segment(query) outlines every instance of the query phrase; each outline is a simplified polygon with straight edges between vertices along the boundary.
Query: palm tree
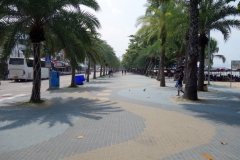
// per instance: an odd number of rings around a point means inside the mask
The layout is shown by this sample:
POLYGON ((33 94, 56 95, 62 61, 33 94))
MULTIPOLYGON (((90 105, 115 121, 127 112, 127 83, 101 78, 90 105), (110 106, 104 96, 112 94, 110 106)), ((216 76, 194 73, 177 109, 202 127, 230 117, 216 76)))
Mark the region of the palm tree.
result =
MULTIPOLYGON (((217 54, 219 51, 218 43, 216 39, 212 38, 211 37, 210 44, 210 63, 211 69, 213 64, 213 59, 216 58, 221 59, 224 64, 226 60, 226 57, 223 55, 217 54)), ((205 51, 205 57, 207 57, 208 53, 206 48, 205 51)))
POLYGON ((101 54, 101 59, 99 61, 102 66, 104 66, 104 71, 105 73, 107 69, 105 68, 110 67, 108 68, 113 67, 118 67, 119 63, 119 61, 115 54, 115 52, 112 47, 108 44, 107 43, 106 41, 101 41, 101 45, 103 50, 102 50, 100 54, 101 54))
POLYGON ((229 35, 231 31, 231 27, 236 27, 234 28, 240 29, 240 20, 234 19, 229 16, 235 16, 239 14, 239 12, 237 8, 233 6, 225 4, 225 0, 203 0, 200 4, 200 16, 199 31, 200 35, 199 40, 199 44, 201 49, 200 56, 199 79, 198 77, 198 89, 199 91, 203 91, 204 78, 204 68, 205 50, 205 46, 206 46, 208 42, 207 33, 211 30, 215 30, 219 31, 223 34, 225 42, 226 41, 227 41, 229 37, 229 35))
POLYGON ((142 28, 138 31, 138 34, 145 34, 147 31, 148 37, 148 39, 150 39, 154 36, 157 36, 159 42, 160 40, 161 42, 161 56, 159 66, 160 64, 160 87, 165 87, 164 65, 165 59, 165 55, 166 47, 165 45, 167 40, 166 23, 167 19, 171 16, 171 11, 174 7, 174 4, 172 3, 168 3, 170 4, 163 4, 158 7, 158 5, 152 4, 149 5, 146 12, 146 15, 139 18, 137 22, 137 26, 138 25, 142 23, 143 24, 142 28))
MULTIPOLYGON (((166 28, 168 33, 167 43, 167 47, 171 52, 175 52, 179 62, 182 61, 182 58, 185 57, 184 62, 184 67, 185 65, 184 71, 184 75, 188 74, 187 73, 187 67, 188 51, 187 53, 189 38, 189 19, 188 4, 186 3, 178 3, 172 12, 172 16, 168 20, 166 28)), ((183 81, 184 84, 186 81, 186 76, 184 76, 183 81)))
POLYGON ((77 37, 81 37, 82 43, 90 43, 89 32, 88 30, 95 32, 95 28, 99 26, 99 22, 94 16, 89 13, 80 10, 80 5, 84 5, 93 9, 96 11, 99 10, 99 4, 94 0, 62 0, 58 1, 54 0, 48 0, 47 2, 44 0, 37 0, 39 1, 31 0, 20 1, 10 0, 2 0, 0 9, 1 11, 1 21, 7 24, 8 29, 5 35, 6 39, 3 44, 4 46, 5 53, 10 54, 11 50, 13 47, 14 43, 18 37, 15 36, 18 34, 27 31, 29 32, 29 38, 32 43, 33 52, 34 56, 34 78, 33 83, 32 94, 30 100, 34 102, 40 102, 41 73, 40 58, 40 52, 41 44, 46 38, 45 36, 46 30, 50 29, 54 31, 58 35, 62 34, 61 29, 72 31, 75 34, 77 34, 77 37), (68 8, 73 8, 75 11, 69 11, 63 8, 67 6, 71 6, 68 8), (74 17, 75 15, 74 21, 67 18, 69 16, 74 17), (81 25, 81 30, 76 29, 81 25))
MULTIPOLYGON (((185 89, 184 98, 191 100, 196 100, 198 99, 197 92, 197 63, 199 55, 198 50, 198 27, 199 19, 198 21, 199 15, 199 11, 198 6, 199 0, 190 0, 189 2, 188 0, 189 10, 189 19, 190 23, 189 32, 189 37, 187 38, 189 42, 186 44, 188 44, 187 48, 188 56, 188 60, 187 67, 185 65, 185 69, 186 67, 188 72, 189 73, 185 74, 186 78, 186 82, 185 89)), ((168 3, 172 0, 148 0, 154 2, 160 5, 163 3, 168 3)))
MULTIPOLYGON (((145 52, 142 52, 144 44, 144 42, 146 38, 147 37, 142 37, 140 38, 139 36, 135 35, 131 35, 129 36, 130 38, 130 43, 127 50, 126 49, 126 53, 124 54, 122 62, 121 62, 123 67, 126 68, 131 68, 140 67, 137 65, 139 65, 136 61, 141 54, 145 52)), ((141 67, 141 64, 140 65, 141 67)))
POLYGON ((184 98, 191 100, 196 100, 198 99, 197 90, 197 63, 199 55, 198 50, 198 21, 199 13, 198 4, 198 0, 190 0, 189 7, 190 17, 189 15, 190 20, 189 37, 189 45, 187 51, 189 52, 188 53, 187 74, 185 74, 186 78, 186 83, 185 87, 184 98))

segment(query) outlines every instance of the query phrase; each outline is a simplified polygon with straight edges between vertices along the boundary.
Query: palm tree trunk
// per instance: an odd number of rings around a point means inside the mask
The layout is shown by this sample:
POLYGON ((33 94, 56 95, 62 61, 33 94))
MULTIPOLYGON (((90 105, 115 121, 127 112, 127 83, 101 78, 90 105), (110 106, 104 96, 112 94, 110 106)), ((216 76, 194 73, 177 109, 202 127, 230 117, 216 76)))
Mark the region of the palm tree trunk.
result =
POLYGON ((103 76, 105 76, 105 71, 106 67, 104 65, 103 70, 103 76))
POLYGON ((203 91, 204 77, 204 66, 205 52, 205 45, 202 45, 201 47, 200 58, 199 56, 200 60, 199 68, 198 77, 198 91, 203 91))
POLYGON ((161 69, 161 58, 159 61, 159 65, 157 77, 157 80, 160 81, 161 73, 160 75, 161 71, 160 73, 161 69))
POLYGON ((33 83, 32 92, 31 96, 30 101, 35 102, 40 102, 41 98, 40 96, 41 82, 41 69, 40 52, 40 43, 33 43, 33 52, 34 56, 33 73, 33 83))
POLYGON ((165 49, 163 46, 161 58, 160 62, 161 60, 160 65, 160 87, 165 87, 166 86, 165 83, 164 66, 165 60, 165 49))
POLYGON ((146 68, 146 69, 144 73, 145 77, 147 74, 147 72, 150 65, 151 61, 150 61, 146 68))
POLYGON ((100 73, 100 77, 102 77, 102 66, 101 64, 100 73))
POLYGON ((184 71, 183 84, 186 84, 186 79, 187 81, 186 76, 188 72, 187 72, 188 58, 188 54, 189 40, 189 32, 188 30, 186 37, 186 45, 185 49, 186 47, 185 54, 185 58, 184 67, 184 71))
POLYGON ((145 74, 145 76, 148 76, 149 72, 150 69, 152 65, 152 61, 150 59, 150 62, 145 74))
POLYGON ((87 78, 87 82, 89 82, 90 69, 90 59, 89 57, 88 66, 87 78))
POLYGON ((72 68, 72 74, 71 85, 69 86, 74 87, 76 86, 75 74, 75 70, 76 68, 75 64, 71 64, 72 68))
POLYGON ((164 87, 166 86, 165 83, 164 67, 165 61, 165 49, 164 45, 166 42, 166 37, 165 28, 164 26, 163 30, 162 45, 162 49, 161 60, 160 64, 161 62, 160 67, 161 65, 160 72, 160 80, 161 78, 160 83, 160 87, 164 87))
POLYGON ((199 54, 198 53, 198 21, 199 15, 198 4, 198 0, 190 0, 190 28, 189 39, 188 58, 188 73, 185 75, 187 79, 186 83, 185 88, 184 98, 191 100, 196 100, 198 99, 197 90, 197 62, 199 54))
POLYGON ((146 65, 144 71, 143 69, 143 74, 146 75, 147 73, 148 68, 150 64, 151 63, 147 64, 146 65))
POLYGON ((96 76, 96 63, 94 63, 94 70, 93 79, 97 79, 96 76))
POLYGON ((151 61, 151 64, 148 70, 147 76, 148 78, 152 69, 153 63, 151 61))

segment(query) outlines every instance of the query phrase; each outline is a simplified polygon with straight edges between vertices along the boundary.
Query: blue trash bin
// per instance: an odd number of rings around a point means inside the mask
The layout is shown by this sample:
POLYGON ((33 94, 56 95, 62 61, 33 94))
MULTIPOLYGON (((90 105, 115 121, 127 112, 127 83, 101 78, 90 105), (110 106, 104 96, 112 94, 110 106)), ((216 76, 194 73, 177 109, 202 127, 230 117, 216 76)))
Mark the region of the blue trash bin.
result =
POLYGON ((50 72, 51 76, 50 75, 51 79, 50 82, 51 88, 59 88, 60 84, 60 72, 54 71, 52 71, 50 72))
POLYGON ((76 75, 75 78, 76 85, 83 85, 83 84, 85 80, 84 75, 76 75))

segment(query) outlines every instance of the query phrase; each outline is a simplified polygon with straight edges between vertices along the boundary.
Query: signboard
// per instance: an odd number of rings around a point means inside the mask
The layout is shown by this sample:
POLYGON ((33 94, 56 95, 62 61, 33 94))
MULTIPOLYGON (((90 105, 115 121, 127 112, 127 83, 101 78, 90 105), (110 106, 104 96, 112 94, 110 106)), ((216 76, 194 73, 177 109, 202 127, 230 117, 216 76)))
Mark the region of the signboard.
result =
POLYGON ((49 57, 45 57, 45 67, 49 68, 53 67, 51 65, 51 58, 49 57))
POLYGON ((238 69, 240 69, 240 60, 232 60, 231 63, 231 68, 235 70, 238 69))

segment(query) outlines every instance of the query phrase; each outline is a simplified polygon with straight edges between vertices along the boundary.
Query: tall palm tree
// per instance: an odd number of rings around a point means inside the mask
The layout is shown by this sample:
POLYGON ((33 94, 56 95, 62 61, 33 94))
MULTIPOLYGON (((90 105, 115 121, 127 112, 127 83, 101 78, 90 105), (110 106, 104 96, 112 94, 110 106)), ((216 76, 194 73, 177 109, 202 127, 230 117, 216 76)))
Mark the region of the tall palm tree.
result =
POLYGON ((215 30, 219 31, 223 34, 225 42, 226 41, 227 41, 229 37, 229 35, 231 31, 231 27, 235 28, 240 29, 240 20, 232 18, 230 18, 239 14, 239 12, 237 8, 228 4, 227 6, 225 0, 203 0, 200 4, 200 16, 199 21, 200 19, 199 26, 199 34, 200 32, 199 40, 199 44, 201 49, 200 56, 199 79, 198 77, 198 89, 199 91, 203 91, 204 78, 204 69, 205 49, 206 44, 207 46, 208 40, 207 35, 210 30, 215 30))
POLYGON ((170 4, 163 4, 158 7, 158 5, 152 4, 149 5, 146 12, 146 15, 139 18, 137 22, 137 26, 138 25, 142 23, 143 24, 142 28, 138 31, 138 34, 141 34, 147 32, 148 34, 149 39, 153 37, 153 36, 157 36, 159 38, 157 39, 161 41, 161 56, 159 66, 160 64, 160 87, 165 87, 164 65, 165 59, 165 54, 166 46, 165 46, 167 39, 166 24, 167 18, 171 16, 171 11, 174 7, 174 4, 172 3, 168 3, 170 4))
POLYGON ((44 0, 37 0, 39 1, 31 0, 20 1, 10 0, 2 0, 0 8, 1 14, 1 21, 4 21, 7 25, 8 29, 5 35, 6 39, 4 42, 4 47, 5 53, 11 54, 10 53, 17 38, 16 35, 23 32, 28 31, 30 39, 32 43, 33 52, 34 56, 34 68, 33 66, 34 74, 33 85, 32 92, 30 100, 34 102, 40 102, 41 75, 40 54, 41 43, 46 39, 45 34, 47 29, 51 29, 57 33, 62 35, 62 32, 59 32, 61 28, 67 29, 72 31, 76 34, 82 39, 82 43, 90 43, 89 33, 90 32, 86 30, 95 31, 95 27, 99 27, 99 22, 94 16, 89 13, 80 10, 80 5, 84 5, 93 9, 96 11, 99 10, 99 4, 94 0, 48 0, 47 2, 44 0), (75 21, 77 18, 78 21, 74 22, 65 17, 69 15, 75 15, 75 21), (71 6, 67 8, 73 8, 75 11, 71 11, 65 10, 66 6, 71 6), (81 25, 83 30, 77 31, 78 25, 81 25), (79 17, 82 21, 79 21, 79 17))
POLYGON ((185 87, 184 98, 191 100, 196 100, 198 99, 197 90, 197 63, 199 55, 198 50, 198 19, 199 15, 198 2, 200 0, 190 0, 189 7, 190 16, 189 17, 190 22, 189 35, 189 45, 187 51, 188 49, 188 57, 187 70, 187 74, 185 74, 186 78, 186 83, 185 87))
MULTIPOLYGON (((185 69, 184 67, 184 75, 188 74, 187 73, 187 63, 188 55, 187 48, 188 50, 188 45, 189 39, 188 41, 189 33, 189 19, 188 4, 184 2, 185 3, 178 3, 172 12, 172 15, 167 23, 167 27, 166 28, 168 33, 167 48, 175 52, 177 57, 179 58, 179 61, 182 60, 182 57, 185 57, 184 62, 185 69)), ((186 76, 184 76, 183 81, 184 84, 186 80, 186 76)))
MULTIPOLYGON (((189 32, 187 51, 188 53, 187 74, 185 74, 186 78, 186 82, 185 89, 184 98, 191 100, 196 100, 198 99, 197 92, 197 63, 199 55, 198 50, 198 27, 199 19, 198 21, 199 15, 199 10, 198 8, 199 0, 189 0, 191 1, 187 1, 189 6, 189 19, 190 23, 189 32)), ((168 3, 172 0, 150 0, 148 1, 154 2, 160 5, 164 3, 168 3)), ((179 2, 182 1, 186 1, 184 0, 179 0, 179 2)))
POLYGON ((101 45, 102 49, 100 53, 101 55, 101 59, 99 61, 102 66, 105 66, 104 69, 105 67, 104 71, 106 71, 106 68, 111 66, 113 67, 117 67, 119 65, 119 61, 115 54, 115 52, 112 47, 108 44, 107 43, 107 42, 102 40, 101 43, 101 45))

